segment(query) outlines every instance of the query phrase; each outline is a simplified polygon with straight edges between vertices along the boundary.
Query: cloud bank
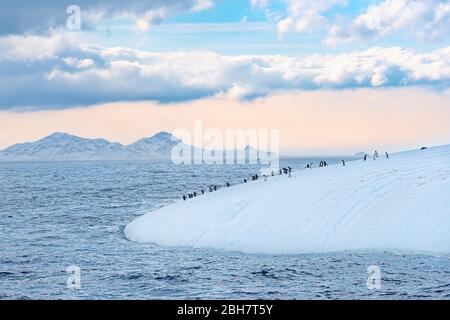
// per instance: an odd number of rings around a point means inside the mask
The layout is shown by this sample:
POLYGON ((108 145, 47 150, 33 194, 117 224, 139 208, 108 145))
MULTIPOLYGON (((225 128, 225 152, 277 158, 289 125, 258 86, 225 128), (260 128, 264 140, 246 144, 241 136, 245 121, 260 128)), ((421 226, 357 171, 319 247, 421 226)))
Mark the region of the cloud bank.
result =
POLYGON ((306 0, 302 1, 294 0, 285 0, 286 6, 286 17, 278 22, 278 29, 280 33, 285 33, 289 31, 306 32, 311 32, 319 30, 328 24, 328 20, 324 14, 329 10, 337 6, 343 6, 347 4, 347 0, 306 0))
POLYGON ((449 87, 450 75, 450 47, 422 53, 399 47, 382 48, 378 47, 336 55, 313 55, 302 58, 296 57, 255 55, 225 56, 207 51, 188 51, 159 53, 119 47, 108 48, 79 43, 73 35, 55 32, 50 37, 30 35, 0 37, 0 109, 23 108, 62 108, 118 101, 153 100, 161 103, 191 100, 206 97, 217 96, 241 99, 249 99, 282 91, 299 90, 416 86, 430 86, 444 90, 449 87))
POLYGON ((68 17, 67 8, 71 5, 77 5, 81 10, 81 16, 83 24, 85 28, 91 28, 93 24, 101 19, 114 18, 128 18, 134 20, 140 29, 148 29, 151 25, 158 24, 166 18, 175 14, 186 12, 195 12, 209 9, 214 6, 213 0, 152 0, 148 1, 136 0, 79 0, 75 1, 69 0, 41 0, 37 1, 23 0, 15 0, 3 5, 0 11, 0 18, 1 24, 0 35, 5 35, 31 33, 45 33, 50 29, 58 28, 64 25, 68 17))
POLYGON ((281 0, 285 6, 284 10, 271 9, 271 5, 281 1, 251 0, 252 9, 275 11, 271 16, 280 16, 277 20, 278 30, 281 36, 289 32, 311 33, 320 31, 326 34, 323 43, 329 45, 336 45, 371 40, 391 36, 399 36, 415 40, 436 41, 448 38, 450 34, 450 0, 385 0, 377 1, 365 7, 361 13, 355 15, 349 8, 355 4, 348 0, 281 0))
POLYGON ((408 37, 417 39, 430 41, 444 38, 450 36, 450 1, 446 0, 385 0, 378 4, 369 6, 365 12, 359 15, 353 20, 341 26, 336 24, 330 27, 325 42, 327 44, 333 45, 377 38, 400 33, 408 37))

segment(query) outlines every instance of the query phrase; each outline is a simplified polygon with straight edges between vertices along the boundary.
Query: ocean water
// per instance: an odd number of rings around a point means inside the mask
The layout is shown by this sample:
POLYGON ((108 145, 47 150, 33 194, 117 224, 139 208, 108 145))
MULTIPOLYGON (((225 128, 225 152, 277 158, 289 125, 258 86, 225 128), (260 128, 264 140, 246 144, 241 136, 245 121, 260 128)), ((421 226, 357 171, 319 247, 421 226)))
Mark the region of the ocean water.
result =
MULTIPOLYGON (((344 252, 321 254, 279 255, 247 255, 241 253, 199 249, 161 247, 154 244, 139 244, 128 241, 123 234, 123 227, 138 216, 180 199, 183 193, 200 189, 208 184, 241 183, 243 178, 258 172, 259 167, 247 165, 221 166, 176 166, 167 162, 44 162, 0 163, 0 299, 256 299, 450 299, 450 260, 448 255, 433 255, 393 252, 344 252), (367 285, 368 274, 367 267, 377 265, 381 271, 381 288, 369 289, 367 285), (67 288, 68 266, 79 266, 81 290, 67 288)), ((282 165, 299 169, 312 159, 291 159, 282 161, 282 165)), ((327 159, 329 163, 335 163, 340 159, 327 159)))

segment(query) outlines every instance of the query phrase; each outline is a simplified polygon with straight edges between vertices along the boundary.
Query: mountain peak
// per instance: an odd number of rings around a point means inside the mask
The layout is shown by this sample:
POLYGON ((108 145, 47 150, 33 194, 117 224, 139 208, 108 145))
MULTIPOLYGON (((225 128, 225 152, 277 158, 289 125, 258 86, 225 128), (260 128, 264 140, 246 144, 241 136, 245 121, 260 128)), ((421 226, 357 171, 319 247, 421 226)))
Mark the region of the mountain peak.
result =
POLYGON ((172 136, 172 134, 168 132, 164 131, 160 132, 154 135, 154 137, 159 137, 168 136, 172 136))
POLYGON ((166 157, 170 156, 172 150, 174 146, 182 141, 176 137, 168 132, 160 132, 150 137, 143 138, 128 146, 129 150, 138 153, 145 153, 162 154, 166 155, 166 157))
POLYGON ((150 137, 143 138, 130 145, 131 146, 144 145, 149 143, 153 144, 156 143, 160 143, 167 144, 172 146, 181 142, 181 140, 172 134, 168 132, 160 132, 150 137))
POLYGON ((150 139, 166 140, 170 140, 174 141, 179 139, 174 136, 174 135, 168 132, 159 132, 151 137, 150 139))
POLYGON ((72 138, 76 136, 72 135, 71 135, 67 133, 61 132, 55 132, 45 138, 57 138, 55 139, 64 138, 72 138))

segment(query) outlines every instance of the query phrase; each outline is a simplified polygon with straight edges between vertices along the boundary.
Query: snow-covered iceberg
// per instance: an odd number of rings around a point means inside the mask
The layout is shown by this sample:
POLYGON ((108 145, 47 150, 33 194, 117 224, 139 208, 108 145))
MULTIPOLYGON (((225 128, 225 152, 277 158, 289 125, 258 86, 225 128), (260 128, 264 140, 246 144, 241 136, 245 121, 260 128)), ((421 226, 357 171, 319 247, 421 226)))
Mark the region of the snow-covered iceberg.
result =
POLYGON ((339 165, 295 172, 291 179, 285 175, 231 187, 186 201, 181 201, 142 216, 126 226, 125 233, 128 239, 139 242, 151 242, 166 246, 188 246, 239 251, 249 253, 269 253, 280 254, 364 249, 450 252, 450 145, 394 154, 388 159, 349 162, 345 167, 339 165))

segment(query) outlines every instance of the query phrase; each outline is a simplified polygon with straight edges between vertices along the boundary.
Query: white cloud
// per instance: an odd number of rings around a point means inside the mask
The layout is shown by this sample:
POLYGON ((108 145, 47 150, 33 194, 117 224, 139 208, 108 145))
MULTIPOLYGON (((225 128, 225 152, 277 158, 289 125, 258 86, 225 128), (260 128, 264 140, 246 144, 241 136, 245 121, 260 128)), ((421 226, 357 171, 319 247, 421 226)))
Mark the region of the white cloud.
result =
POLYGON ((218 95, 243 99, 284 91, 300 90, 385 87, 432 86, 444 90, 450 86, 450 47, 422 53, 398 47, 385 48, 375 47, 367 50, 335 55, 313 55, 303 58, 261 55, 225 56, 206 51, 192 51, 159 53, 118 47, 110 48, 81 44, 58 34, 48 37, 29 36, 0 38, 0 108, 35 106, 40 108, 63 107, 124 100, 154 100, 162 102, 189 100, 218 95))
POLYGON ((214 7, 214 0, 172 0, 157 4, 144 6, 142 12, 138 10, 133 6, 129 6, 123 5, 120 9, 112 13, 112 16, 118 16, 130 18, 136 21, 136 27, 141 31, 148 31, 152 26, 160 24, 163 21, 170 16, 184 12, 198 12, 210 9, 214 7))
POLYGON ((269 5, 269 0, 252 0, 250 1, 252 9, 264 9, 268 7, 269 5))
POLYGON ((191 10, 194 12, 200 12, 198 11, 208 10, 214 7, 214 1, 210 0, 196 0, 192 6, 191 10))
POLYGON ((69 58, 64 58, 62 59, 68 66, 79 69, 88 69, 94 66, 95 64, 95 62, 91 59, 80 59, 72 57, 67 57, 69 58))
POLYGON ((149 30, 151 26, 161 23, 168 15, 167 8, 162 7, 156 9, 150 10, 142 14, 136 16, 132 15, 136 21, 136 25, 140 31, 145 31, 149 30))
POLYGON ((282 34, 286 33, 287 32, 291 29, 294 22, 294 19, 290 17, 289 17, 279 21, 277 25, 278 31, 282 34))
MULTIPOLYGON (((138 28, 145 31, 153 25, 158 24, 167 17, 182 13, 203 11, 211 8, 215 5, 213 0, 153 0, 149 1, 137 0, 78 0, 74 3, 81 8, 81 19, 84 29, 89 28, 94 28, 97 23, 103 19, 128 18, 134 20, 138 28)), ((20 0, 16 0, 3 6, 0 12, 0 21, 2 21, 2 28, 0 28, 0 34, 23 34, 31 32, 46 33, 48 29, 61 27, 65 25, 68 16, 66 10, 68 6, 75 4, 70 0, 42 0, 38 1, 20 0)))
POLYGON ((50 36, 46 37, 31 35, 27 35, 23 36, 13 35, 2 37, 0 37, 0 62, 4 60, 22 62, 31 62, 47 60, 54 58, 57 58, 57 52, 64 50, 70 50, 70 48, 76 48, 77 46, 70 34, 66 34, 57 32, 52 32, 50 36))
POLYGON ((322 29, 327 26, 328 21, 324 14, 332 8, 336 6, 342 6, 347 4, 347 0, 284 0, 287 6, 285 18, 279 21, 278 26, 279 33, 284 33, 289 31, 304 32, 310 32, 322 29))
POLYGON ((433 40, 449 36, 450 24, 450 0, 385 0, 378 4, 369 6, 365 12, 359 15, 351 22, 344 26, 331 26, 325 43, 332 45, 375 38, 400 33, 416 39, 427 40, 433 40))

